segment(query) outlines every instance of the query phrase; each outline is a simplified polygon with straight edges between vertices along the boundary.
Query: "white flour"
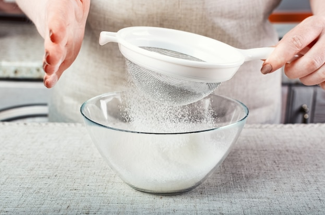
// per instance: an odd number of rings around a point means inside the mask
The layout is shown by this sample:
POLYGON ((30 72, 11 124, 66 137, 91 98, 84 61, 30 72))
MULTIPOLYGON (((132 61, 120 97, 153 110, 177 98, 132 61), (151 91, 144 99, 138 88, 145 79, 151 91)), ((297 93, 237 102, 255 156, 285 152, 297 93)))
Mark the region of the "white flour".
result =
POLYGON ((210 107, 210 101, 208 100, 203 101, 184 106, 172 106, 147 99, 141 92, 134 89, 134 90, 127 92, 122 99, 125 103, 121 110, 121 111, 125 112, 124 117, 128 122, 127 126, 132 130, 141 132, 162 133, 188 132, 201 130, 214 128, 218 126, 218 118, 213 115, 213 111, 210 107))
MULTIPOLYGON (((236 131, 226 130, 198 133, 164 135, 166 134, 146 134, 130 133, 126 132, 122 133, 110 130, 106 137, 109 137, 109 144, 102 145, 101 151, 108 160, 112 168, 116 170, 125 182, 135 187, 146 191, 166 193, 184 190, 192 187, 198 184, 222 159, 227 151, 236 131)), ((197 108, 200 106, 195 105, 184 107, 175 107, 164 105, 144 99, 137 91, 133 91, 126 94, 121 100, 128 102, 119 110, 126 113, 124 115, 128 130, 144 132, 170 133, 181 132, 186 132, 211 128, 216 127, 218 123, 209 108, 197 108)), ((123 128, 125 123, 113 125, 116 127, 123 128)), ((204 105, 209 106, 208 102, 204 105)))
POLYGON ((125 182, 139 189, 155 192, 167 192, 180 191, 194 186, 204 178, 216 165, 223 157, 230 146, 222 141, 216 141, 213 136, 201 135, 174 135, 170 136, 164 135, 142 135, 129 133, 125 134, 123 138, 119 134, 111 132, 111 143, 107 149, 107 156, 113 169, 117 171, 125 182))

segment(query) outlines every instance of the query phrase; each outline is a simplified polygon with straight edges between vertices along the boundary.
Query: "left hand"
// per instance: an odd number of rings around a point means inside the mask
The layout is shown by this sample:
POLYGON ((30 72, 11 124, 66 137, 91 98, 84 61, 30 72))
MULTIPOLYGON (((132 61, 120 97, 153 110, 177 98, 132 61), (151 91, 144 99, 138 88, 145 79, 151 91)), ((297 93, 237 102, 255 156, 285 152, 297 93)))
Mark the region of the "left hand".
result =
POLYGON ((261 71, 264 75, 275 71, 283 66, 287 77, 291 79, 300 79, 301 82, 306 85, 319 85, 325 90, 325 65, 324 67, 325 59, 325 17, 321 16, 310 16, 285 35, 275 48, 273 52, 264 63, 261 71), (301 57, 287 64, 296 55, 300 55, 301 57))

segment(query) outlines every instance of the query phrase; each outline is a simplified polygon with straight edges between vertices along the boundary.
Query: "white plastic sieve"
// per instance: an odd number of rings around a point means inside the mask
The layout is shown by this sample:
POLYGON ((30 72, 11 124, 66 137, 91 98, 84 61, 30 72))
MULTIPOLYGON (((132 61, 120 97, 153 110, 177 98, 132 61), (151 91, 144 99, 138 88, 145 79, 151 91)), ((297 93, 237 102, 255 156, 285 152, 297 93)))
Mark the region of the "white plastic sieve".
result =
POLYGON ((226 81, 232 78, 242 64, 246 61, 261 59, 266 59, 274 49, 270 47, 265 48, 245 49, 247 50, 238 49, 216 40, 203 36, 187 32, 170 29, 153 27, 129 27, 120 30, 116 33, 112 32, 101 32, 99 41, 100 45, 104 45, 109 42, 114 42, 118 43, 120 51, 127 60, 127 67, 130 74, 136 85, 140 89, 151 98, 160 102, 176 105, 185 105, 199 100, 213 92, 218 87, 219 83, 226 81))

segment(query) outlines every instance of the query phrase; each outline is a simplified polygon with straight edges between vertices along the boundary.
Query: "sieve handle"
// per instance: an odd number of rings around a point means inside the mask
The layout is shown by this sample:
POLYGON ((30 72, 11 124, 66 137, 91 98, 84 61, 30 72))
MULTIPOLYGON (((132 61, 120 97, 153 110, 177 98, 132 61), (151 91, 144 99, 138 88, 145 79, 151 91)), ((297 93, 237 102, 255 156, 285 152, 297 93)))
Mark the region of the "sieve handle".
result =
MULTIPOLYGON (((244 55, 245 59, 245 63, 246 61, 259 60, 266 60, 274 50, 276 48, 272 47, 263 47, 265 48, 261 48, 245 49, 247 50, 241 49, 237 49, 244 55)), ((293 56, 287 63, 289 63, 301 57, 303 55, 296 54, 298 55, 293 56)))
POLYGON ((116 32, 110 32, 102 31, 100 34, 99 40, 99 44, 102 45, 104 45, 110 42, 115 42, 117 43, 118 41, 116 36, 116 32))
POLYGON ((275 48, 273 47, 266 47, 262 48, 244 49, 238 49, 244 56, 245 57, 245 61, 259 60, 263 60, 267 59, 270 54, 272 53, 275 48))

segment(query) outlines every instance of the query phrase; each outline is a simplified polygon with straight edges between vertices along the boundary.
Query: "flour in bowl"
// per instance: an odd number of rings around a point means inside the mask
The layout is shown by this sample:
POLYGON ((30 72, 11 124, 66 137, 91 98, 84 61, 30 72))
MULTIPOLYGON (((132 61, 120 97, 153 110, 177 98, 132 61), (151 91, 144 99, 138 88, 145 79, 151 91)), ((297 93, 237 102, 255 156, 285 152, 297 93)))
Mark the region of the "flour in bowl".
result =
POLYGON ((124 120, 119 124, 113 126, 121 128, 127 124, 128 130, 150 133, 117 132, 114 130, 108 130, 109 143, 99 147, 104 155, 108 160, 112 168, 116 170, 124 181, 135 188, 149 192, 166 193, 185 190, 194 187, 199 184, 226 155, 233 139, 236 134, 236 130, 225 130, 216 132, 212 131, 208 132, 192 132, 197 130, 210 129, 216 127, 218 123, 217 118, 209 108, 208 99, 206 104, 194 105, 179 107, 168 106, 147 100, 136 91, 132 91, 125 94, 121 101, 126 101, 124 105, 120 106, 120 110, 123 114, 124 120))

